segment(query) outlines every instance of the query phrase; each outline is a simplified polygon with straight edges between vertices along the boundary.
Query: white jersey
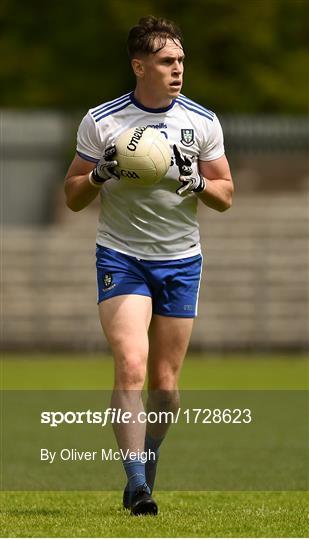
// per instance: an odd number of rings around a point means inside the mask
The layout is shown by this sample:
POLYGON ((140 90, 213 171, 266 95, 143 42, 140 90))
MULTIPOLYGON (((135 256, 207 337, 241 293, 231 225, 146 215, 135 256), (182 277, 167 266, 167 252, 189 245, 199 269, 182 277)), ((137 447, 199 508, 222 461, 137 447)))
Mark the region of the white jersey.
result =
MULTIPOLYGON (((180 185, 178 181, 179 171, 172 158, 172 163, 165 177, 158 183, 148 188, 142 187, 111 179, 105 182, 100 190, 101 204, 97 233, 98 244, 138 258, 150 260, 170 260, 189 257, 200 253, 200 242, 197 218, 197 208, 198 198, 194 192, 181 197, 174 192, 180 185)), ((224 153, 223 135, 220 124, 215 114, 182 95, 175 99, 168 107, 159 109, 150 109, 137 102, 132 92, 89 110, 79 126, 77 138, 77 153, 82 158, 96 163, 102 156, 106 147, 112 144, 120 134, 134 126, 150 126, 158 129, 165 134, 172 148, 173 144, 177 144, 182 153, 196 160, 209 161, 221 157, 224 153)))

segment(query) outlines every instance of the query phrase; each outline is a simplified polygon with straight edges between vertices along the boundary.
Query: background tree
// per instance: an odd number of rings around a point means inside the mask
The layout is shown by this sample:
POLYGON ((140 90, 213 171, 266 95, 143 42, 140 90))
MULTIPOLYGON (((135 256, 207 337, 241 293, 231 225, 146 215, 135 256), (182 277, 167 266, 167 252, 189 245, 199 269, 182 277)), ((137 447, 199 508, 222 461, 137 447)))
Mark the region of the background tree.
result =
POLYGON ((198 101, 221 112, 264 113, 304 113, 308 111, 308 50, 307 46, 309 5, 308 0, 192 0, 147 0, 143 1, 109 0, 85 0, 42 2, 38 0, 23 2, 16 0, 3 0, 0 15, 1 32, 0 95, 2 107, 85 109, 132 89, 134 83, 126 53, 126 40, 128 29, 143 15, 151 14, 173 18, 183 30, 187 56, 185 85, 183 91, 198 101))

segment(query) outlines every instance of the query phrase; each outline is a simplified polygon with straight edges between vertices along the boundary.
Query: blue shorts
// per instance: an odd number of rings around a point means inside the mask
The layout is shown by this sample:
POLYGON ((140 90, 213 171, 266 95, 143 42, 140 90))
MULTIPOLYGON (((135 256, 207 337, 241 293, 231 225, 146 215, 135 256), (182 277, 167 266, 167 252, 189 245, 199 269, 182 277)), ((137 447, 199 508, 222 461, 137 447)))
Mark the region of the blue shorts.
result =
POLYGON ((202 255, 197 255, 192 257, 175 260, 162 261, 143 260, 123 254, 115 250, 97 245, 96 253, 97 265, 98 303, 115 296, 133 294, 152 297, 153 313, 159 315, 175 317, 192 318, 196 316, 202 267, 202 255))

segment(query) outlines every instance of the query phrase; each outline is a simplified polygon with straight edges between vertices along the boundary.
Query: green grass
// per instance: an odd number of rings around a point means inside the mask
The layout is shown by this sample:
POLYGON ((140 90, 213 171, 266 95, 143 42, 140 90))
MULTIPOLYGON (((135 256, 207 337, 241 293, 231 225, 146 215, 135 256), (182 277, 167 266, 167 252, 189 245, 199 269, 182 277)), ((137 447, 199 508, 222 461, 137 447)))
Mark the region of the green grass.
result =
MULTIPOLYGON (((183 366, 180 382, 180 386, 185 389, 303 389, 308 387, 308 361, 305 356, 299 356, 279 355, 275 356, 265 355, 230 355, 226 356, 189 354, 183 366)), ((40 354, 30 356, 26 355, 7 354, 2 356, 2 387, 8 389, 111 389, 113 382, 113 364, 110 356, 97 354, 74 355, 40 354)))
MULTIPOLYGON (((306 492, 157 492, 156 497, 159 507, 159 515, 155 517, 133 517, 121 509, 122 492, 4 492, 1 497, 1 537, 254 537, 307 537, 309 533, 308 526, 308 504, 306 492)), ((304 357, 260 355, 247 357, 236 355, 224 357, 218 355, 206 356, 190 355, 184 365, 181 381, 182 388, 191 389, 303 389, 308 387, 308 363, 304 357)), ((100 355, 39 355, 31 356, 7 355, 3 357, 1 373, 3 389, 107 389, 112 387, 113 367, 111 359, 100 355)))
POLYGON ((267 493, 261 492, 245 493, 241 492, 223 493, 162 492, 157 494, 157 500, 161 509, 158 517, 146 516, 133 517, 120 508, 120 494, 116 492, 95 492, 21 493, 8 493, 2 504, 2 535, 12 537, 261 537, 306 537, 308 533, 308 510, 302 493, 267 493))

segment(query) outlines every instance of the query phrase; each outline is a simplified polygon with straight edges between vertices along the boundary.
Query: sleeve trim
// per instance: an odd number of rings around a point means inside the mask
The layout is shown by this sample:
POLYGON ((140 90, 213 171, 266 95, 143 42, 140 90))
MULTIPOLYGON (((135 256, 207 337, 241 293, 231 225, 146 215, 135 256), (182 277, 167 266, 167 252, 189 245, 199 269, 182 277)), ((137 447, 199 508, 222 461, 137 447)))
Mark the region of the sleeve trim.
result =
POLYGON ((79 151, 76 151, 76 153, 77 153, 80 158, 81 156, 81 158, 94 163, 98 163, 100 159, 94 158, 83 153, 79 151))

